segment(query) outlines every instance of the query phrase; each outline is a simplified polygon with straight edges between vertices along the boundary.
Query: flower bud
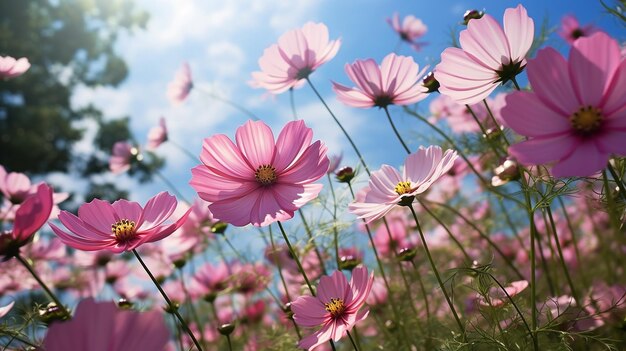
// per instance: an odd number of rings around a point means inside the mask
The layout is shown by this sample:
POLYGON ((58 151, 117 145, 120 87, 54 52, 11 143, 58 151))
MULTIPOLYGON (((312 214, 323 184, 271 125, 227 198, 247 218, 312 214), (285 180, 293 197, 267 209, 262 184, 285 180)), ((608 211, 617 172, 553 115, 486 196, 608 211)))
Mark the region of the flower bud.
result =
POLYGON ((117 303, 118 307, 125 310, 129 310, 133 308, 134 304, 134 303, 124 298, 120 298, 117 303))
POLYGON ((423 78, 422 83, 422 85, 427 89, 426 93, 438 92, 439 90, 440 84, 436 79, 434 75, 434 72, 430 72, 423 78))
POLYGON ((349 270, 351 271, 357 266, 361 263, 361 260, 357 257, 353 255, 342 255, 339 260, 339 269, 342 270, 349 270))
POLYGON ((228 227, 228 223, 218 221, 211 226, 211 232, 215 234, 224 234, 227 227, 228 227))
POLYGON ((474 9, 472 10, 467 10, 464 15, 463 18, 463 23, 464 25, 468 25, 469 21, 472 19, 478 19, 482 18, 485 13, 483 12, 485 11, 479 11, 474 9))
POLYGON ((226 336, 230 335, 234 330, 235 328, 235 324, 233 323, 224 323, 226 324, 221 324, 217 329, 220 334, 226 336))
POLYGON ((415 258, 417 254, 417 250, 414 248, 407 248, 409 247, 401 249, 401 250, 398 255, 399 260, 406 262, 411 262, 415 258))
POLYGON ((61 308, 57 306, 53 301, 45 307, 39 309, 38 313, 41 321, 47 324, 51 324, 53 322, 58 321, 62 321, 67 319, 71 316, 66 315, 65 311, 61 308))
POLYGON ((348 183, 354 178, 355 174, 354 170, 350 167, 343 167, 336 173, 336 177, 338 181, 344 183, 348 183))
POLYGON ((520 175, 519 168, 517 162, 512 159, 507 158, 502 164, 494 169, 494 175, 492 178, 491 184, 495 187, 503 185, 511 181, 519 179, 520 175))

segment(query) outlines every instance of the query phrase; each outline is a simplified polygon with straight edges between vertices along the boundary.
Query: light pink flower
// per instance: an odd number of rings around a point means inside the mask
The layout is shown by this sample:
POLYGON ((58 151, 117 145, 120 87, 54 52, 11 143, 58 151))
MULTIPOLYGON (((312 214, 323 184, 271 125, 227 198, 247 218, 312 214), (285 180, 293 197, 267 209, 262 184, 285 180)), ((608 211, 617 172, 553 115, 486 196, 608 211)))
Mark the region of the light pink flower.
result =
POLYGON ((349 88, 340 84, 333 82, 333 89, 341 102, 350 106, 362 108, 379 107, 383 108, 389 105, 410 105, 427 97, 426 90, 421 83, 422 77, 426 71, 426 68, 419 70, 419 65, 415 63, 412 57, 401 56, 391 53, 384 58, 380 66, 372 59, 358 60, 351 64, 346 64, 345 70, 351 80, 356 84, 356 88, 349 88))
POLYGON ((275 142, 271 129, 262 121, 249 121, 236 130, 236 145, 225 135, 221 134, 205 139, 200 157, 203 164, 192 169, 191 185, 201 198, 211 203, 209 207, 214 216, 225 222, 238 226, 250 225, 265 226, 277 221, 282 221, 292 218, 295 211, 309 201, 317 197, 322 185, 313 183, 324 175, 329 166, 329 161, 326 155, 327 148, 319 140, 312 144, 313 131, 301 120, 290 122, 284 127, 275 142))
POLYGON ((509 147, 509 153, 521 163, 527 165, 537 165, 555 162, 551 172, 554 177, 589 176, 604 168, 612 154, 626 156, 626 148, 626 61, 621 57, 619 44, 602 31, 589 37, 580 38, 573 44, 567 61, 553 48, 542 49, 534 60, 529 61, 528 78, 535 92, 515 92, 506 97, 506 105, 502 110, 502 116, 509 127, 529 139, 509 147))
POLYGON ((43 346, 46 351, 61 351, 76 350, 107 351, 111 350, 122 351, 151 350, 164 351, 170 334, 161 313, 157 311, 141 312, 120 309, 112 302, 96 302, 90 298, 79 302, 75 315, 71 320, 52 324, 49 328, 46 336, 43 342, 43 346))
POLYGON ((487 13, 482 18, 470 20, 467 28, 460 33, 460 48, 449 47, 441 55, 441 63, 435 68, 435 77, 440 83, 439 91, 443 94, 451 97, 461 104, 471 104, 479 102, 485 98, 498 86, 500 82, 505 83, 523 70, 526 63, 526 56, 532 44, 534 33, 534 21, 528 17, 526 9, 522 5, 518 5, 515 9, 510 8, 505 11, 504 18, 504 29, 487 13))
POLYGON ((399 35, 401 39, 409 43, 416 51, 420 51, 422 47, 425 43, 416 41, 420 38, 427 32, 427 26, 422 21, 422 20, 412 15, 405 16, 401 24, 398 13, 394 13, 393 17, 386 20, 390 25, 399 35))
POLYGON ((32 237, 46 222, 49 218, 53 205, 52 189, 43 182, 37 188, 37 192, 27 197, 16 212, 12 230, 8 232, 0 233, 0 255, 6 259, 18 254, 20 248, 30 241, 32 237))
POLYGON ((478 300, 481 305, 486 306, 499 307, 510 301, 508 296, 513 297, 517 295, 527 288, 529 284, 527 280, 522 280, 518 281, 514 281, 504 288, 505 292, 499 287, 491 287, 487 295, 488 302, 483 296, 480 296, 478 300))
POLYGON ((166 192, 161 192, 149 200, 143 209, 138 203, 122 199, 111 204, 105 201, 97 199, 81 206, 78 211, 78 217, 66 211, 62 211, 59 215, 59 220, 71 233, 63 231, 53 224, 49 224, 57 236, 67 245, 79 250, 92 251, 105 249, 117 253, 132 250, 145 243, 158 241, 168 236, 182 225, 187 218, 189 210, 173 223, 163 223, 171 217, 177 206, 177 201, 175 197, 166 192))
POLYGON ((356 267, 352 272, 352 277, 349 283, 343 273, 336 271, 330 276, 321 277, 317 290, 317 296, 299 296, 291 305, 294 321, 299 325, 305 327, 317 327, 321 325, 321 329, 301 340, 297 346, 310 350, 332 339, 337 341, 353 328, 356 323, 366 318, 369 313, 369 309, 361 309, 371 290, 374 278, 373 272, 368 278, 367 267, 356 267))
POLYGON ((291 88, 296 88, 304 84, 304 80, 319 67, 333 58, 339 50, 340 40, 329 41, 328 28, 322 23, 307 22, 303 27, 286 32, 279 38, 278 43, 267 48, 258 62, 261 70, 252 73, 254 87, 264 88, 274 94, 279 94, 291 88))
POLYGON ((178 71, 177 71, 173 81, 169 83, 167 91, 167 96, 171 103, 175 105, 181 104, 187 97, 193 87, 193 85, 190 67, 188 63, 185 61, 178 71))
POLYGON ((559 29, 558 34, 565 40, 570 44, 571 44, 576 40, 581 37, 585 37, 595 33, 599 31, 599 29, 592 25, 587 25, 581 28, 580 24, 575 16, 570 14, 563 17, 561 21, 561 26, 559 29))
POLYGON ((129 170, 131 166, 131 161, 134 156, 138 156, 138 149, 131 144, 127 142, 123 141, 119 141, 114 144, 111 155, 109 159, 109 168, 112 173, 117 174, 125 172, 129 170))
POLYGON ((215 295, 229 287, 229 278, 231 275, 231 270, 224 261, 216 264, 207 263, 198 268, 195 272, 190 285, 191 293, 196 296, 203 297, 210 294, 215 295))
POLYGON ((0 78, 13 78, 21 75, 27 71, 31 66, 27 58, 21 58, 17 60, 10 56, 0 56, 0 78))
POLYGON ((370 189, 366 194, 364 200, 352 202, 349 206, 350 212, 364 219, 368 223, 381 218, 403 201, 412 201, 415 196, 424 192, 452 167, 457 157, 456 151, 448 150, 444 153, 439 146, 430 146, 426 148, 421 147, 406 158, 402 174, 389 165, 383 165, 380 170, 372 172, 369 182, 370 189))
POLYGON ((164 142, 168 140, 168 133, 165 120, 162 116, 159 121, 159 125, 151 128, 148 134, 148 141, 146 145, 146 150, 154 150, 164 142))

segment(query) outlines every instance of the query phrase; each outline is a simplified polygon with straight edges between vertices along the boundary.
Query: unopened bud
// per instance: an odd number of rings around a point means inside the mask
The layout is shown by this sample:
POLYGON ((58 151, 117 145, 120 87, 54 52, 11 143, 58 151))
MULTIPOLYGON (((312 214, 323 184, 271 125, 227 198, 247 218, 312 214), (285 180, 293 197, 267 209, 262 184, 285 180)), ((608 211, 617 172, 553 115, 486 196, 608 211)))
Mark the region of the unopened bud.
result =
POLYGON ((125 310, 129 310, 133 308, 134 304, 134 303, 124 298, 120 298, 117 303, 118 307, 125 310))
POLYGON ((413 261, 417 254, 417 250, 414 248, 402 248, 398 255, 399 260, 407 262, 409 262, 413 261))
POLYGON ((344 255, 340 257, 339 262, 339 269, 342 270, 347 270, 351 271, 357 266, 361 263, 361 261, 358 257, 351 255, 344 255))
POLYGON ((217 329, 220 334, 226 336, 230 335, 234 330, 235 328, 235 324, 233 323, 224 323, 226 324, 221 324, 217 329))
POLYGON ((215 234, 224 234, 227 227, 228 227, 228 223, 218 221, 211 226, 211 232, 215 234))
POLYGON ((336 173, 336 177, 338 181, 344 183, 348 183, 354 178, 355 174, 354 170, 350 167, 343 167, 336 173))
POLYGON ((469 21, 473 19, 479 19, 483 17, 484 16, 484 12, 473 9, 474 10, 467 10, 464 15, 463 18, 463 23, 464 25, 468 25, 469 21))
POLYGON ((439 90, 440 84, 436 79, 434 75, 434 72, 429 72, 422 81, 422 85, 427 89, 426 93, 438 92, 439 90))
POLYGON ((511 159, 506 159, 502 164, 494 169, 494 175, 492 178, 492 186, 497 187, 505 184, 511 181, 519 179, 520 175, 519 168, 517 162, 511 159))
POLYGON ((50 302, 46 307, 40 308, 38 312, 40 317, 41 321, 47 324, 51 324, 52 322, 65 320, 70 317, 66 314, 64 310, 58 306, 54 302, 50 302))

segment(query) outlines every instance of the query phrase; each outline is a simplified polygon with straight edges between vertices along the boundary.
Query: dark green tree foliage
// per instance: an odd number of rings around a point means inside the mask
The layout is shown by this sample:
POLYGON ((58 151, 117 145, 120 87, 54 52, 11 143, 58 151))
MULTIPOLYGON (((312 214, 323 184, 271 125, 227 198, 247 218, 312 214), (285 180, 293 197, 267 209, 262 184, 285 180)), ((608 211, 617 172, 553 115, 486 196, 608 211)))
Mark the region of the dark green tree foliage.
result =
MULTIPOLYGON (((128 127, 128 118, 112 120, 103 116, 107 113, 92 106, 74 108, 69 104, 72 93, 77 86, 118 86, 128 74, 127 65, 115 50, 115 42, 122 32, 130 33, 144 27, 147 21, 147 14, 139 10, 128 0, 0 0, 0 56, 28 57, 32 66, 25 74, 17 78, 0 81, 0 163, 9 170, 35 175, 55 171, 67 172, 74 171, 87 175, 108 171, 106 161, 113 144, 120 140, 132 140, 128 127), (94 119, 103 130, 99 132, 95 145, 100 151, 93 155, 73 155, 71 151, 74 143, 82 138, 83 132, 74 123, 86 118, 94 119)), ((105 184, 95 188, 95 193, 101 193, 105 184)))

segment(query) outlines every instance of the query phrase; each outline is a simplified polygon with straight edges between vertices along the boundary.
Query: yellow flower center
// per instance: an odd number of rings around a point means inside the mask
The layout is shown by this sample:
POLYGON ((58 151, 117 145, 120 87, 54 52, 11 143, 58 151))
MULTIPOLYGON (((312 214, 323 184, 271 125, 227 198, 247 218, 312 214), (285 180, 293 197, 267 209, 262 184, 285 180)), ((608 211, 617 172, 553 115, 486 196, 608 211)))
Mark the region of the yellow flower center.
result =
POLYGON ((261 165, 255 172, 255 178, 257 182, 264 186, 271 185, 276 181, 277 177, 276 170, 273 166, 269 165, 261 165))
POLYGON ((592 106, 582 106, 577 112, 573 113, 570 117, 570 122, 573 128, 579 132, 579 133, 587 135, 596 132, 600 127, 603 120, 603 117, 600 109, 592 106))
POLYGON ((111 228, 112 232, 118 241, 127 241, 133 238, 135 234, 135 222, 127 219, 123 219, 113 224, 111 228))
POLYGON ((331 298, 330 302, 324 304, 325 308, 326 311, 330 313, 332 317, 338 317, 343 313, 345 309, 345 305, 343 299, 331 298))
POLYGON ((408 193, 412 191, 411 187, 411 183, 408 181, 404 181, 406 182, 399 182, 394 189, 397 194, 399 195, 403 195, 408 193))

